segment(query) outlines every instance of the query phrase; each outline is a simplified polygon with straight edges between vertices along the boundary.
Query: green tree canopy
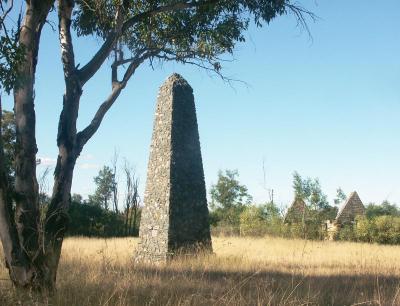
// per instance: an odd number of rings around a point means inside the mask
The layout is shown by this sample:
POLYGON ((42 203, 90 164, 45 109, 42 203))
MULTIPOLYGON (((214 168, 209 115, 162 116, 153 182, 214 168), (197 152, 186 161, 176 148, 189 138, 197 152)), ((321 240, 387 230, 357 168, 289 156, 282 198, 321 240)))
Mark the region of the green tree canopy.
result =
POLYGON ((304 201, 309 209, 309 213, 312 215, 316 222, 318 222, 329 219, 329 220, 333 220, 336 216, 338 209, 330 205, 327 199, 327 197, 323 192, 319 182, 318 178, 305 178, 304 180, 298 172, 294 172, 293 177, 293 188, 295 193, 295 197, 300 199, 304 201))
POLYGON ((238 180, 239 175, 237 170, 229 170, 221 171, 218 172, 218 179, 216 184, 212 185, 210 190, 211 200, 210 206, 212 210, 210 214, 211 225, 217 225, 226 229, 232 234, 235 233, 239 234, 240 219, 240 215, 251 202, 252 198, 248 191, 246 186, 241 184, 238 180))
POLYGON ((13 186, 14 179, 15 165, 15 153, 16 133, 16 129, 15 122, 14 113, 9 111, 3 110, 1 119, 2 121, 1 130, 1 134, 3 142, 4 158, 4 163, 7 177, 9 182, 9 186, 13 186))
POLYGON ((251 195, 249 194, 246 186, 241 184, 240 183, 237 178, 239 175, 237 170, 226 170, 224 172, 219 170, 218 176, 218 180, 216 184, 212 185, 210 192, 211 196, 211 208, 219 207, 223 209, 230 209, 236 207, 240 207, 245 205, 251 203, 252 199, 251 195))
POLYGON ((387 216, 400 217, 400 209, 394 204, 387 201, 383 201, 382 204, 378 205, 373 203, 368 204, 366 207, 366 215, 368 219, 371 219, 375 217, 382 216, 387 216))
POLYGON ((112 192, 115 185, 115 177, 113 172, 111 168, 105 165, 99 172, 99 173, 94 179, 96 186, 96 190, 94 195, 89 196, 89 202, 93 205, 98 205, 108 211, 112 195, 112 192))
MULTIPOLYGON (((0 95, 2 89, 9 94, 17 82, 18 76, 18 70, 20 65, 23 61, 24 52, 24 48, 18 44, 19 34, 19 26, 15 28, 9 27, 6 19, 8 18, 14 7, 14 1, 6 0, 1 0, 0 3, 0 95)), ((17 24, 20 25, 21 21, 21 15, 18 16, 17 24)))
POLYGON ((336 198, 334 200, 335 205, 337 205, 343 202, 347 199, 347 197, 343 190, 339 187, 336 191, 336 198))
POLYGON ((313 15, 289 0, 208 0, 186 1, 159 0, 133 1, 97 0, 76 0, 78 8, 74 15, 73 25, 79 36, 90 36, 94 35, 109 42, 119 34, 118 42, 117 62, 129 61, 130 56, 126 57, 123 53, 129 53, 139 57, 145 54, 151 57, 166 61, 172 60, 187 63, 192 63, 214 71, 219 72, 221 66, 219 56, 228 53, 232 53, 236 43, 245 41, 244 32, 252 21, 259 27, 277 17, 291 12, 295 14, 301 24, 306 26, 303 13, 313 17, 313 15))
POLYGON ((327 196, 323 193, 318 178, 313 179, 311 178, 305 178, 304 180, 298 172, 294 172, 293 177, 293 186, 295 194, 295 197, 301 199, 306 202, 309 207, 315 210, 322 209, 326 208, 329 204, 327 200, 327 196))

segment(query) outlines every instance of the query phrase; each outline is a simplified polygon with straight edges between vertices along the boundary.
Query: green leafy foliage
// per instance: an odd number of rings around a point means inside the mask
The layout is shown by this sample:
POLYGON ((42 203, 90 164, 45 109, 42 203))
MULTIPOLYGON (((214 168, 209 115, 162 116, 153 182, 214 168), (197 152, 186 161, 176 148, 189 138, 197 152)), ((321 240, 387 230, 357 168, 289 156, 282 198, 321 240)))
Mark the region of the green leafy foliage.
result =
POLYGON ((400 217, 396 217, 387 215, 382 215, 371 218, 363 217, 358 218, 356 223, 353 225, 348 225, 340 230, 337 238, 340 240, 345 240, 365 242, 371 243, 388 244, 400 244, 400 217))
POLYGON ((379 216, 391 216, 400 217, 400 209, 395 205, 387 201, 385 201, 380 205, 376 205, 378 204, 371 203, 366 206, 366 217, 370 219, 379 216))
POLYGON ((99 173, 94 179, 96 186, 96 190, 94 194, 89 196, 89 202, 93 204, 93 205, 97 205, 107 210, 109 209, 111 199, 113 190, 116 186, 115 181, 115 177, 113 172, 111 168, 105 165, 99 172, 99 173))
POLYGON ((219 170, 217 183, 211 186, 210 194, 211 196, 211 202, 210 207, 212 210, 210 214, 211 224, 214 226, 218 225, 220 228, 224 228, 233 234, 238 234, 240 226, 240 214, 243 212, 247 205, 251 203, 252 199, 251 195, 249 194, 246 186, 241 184, 240 183, 237 178, 239 175, 237 170, 226 170, 224 172, 219 170))
MULTIPOLYGON (((78 7, 75 11, 73 24, 79 36, 87 36, 96 35, 104 40, 115 27, 119 20, 115 18, 117 11, 126 24, 122 29, 122 36, 119 41, 120 46, 127 52, 137 54, 145 50, 152 50, 154 57, 163 60, 173 60, 185 63, 194 60, 205 61, 210 64, 213 70, 218 71, 220 67, 218 56, 227 53, 232 53, 236 43, 245 41, 244 32, 252 20, 258 26, 268 23, 275 17, 291 12, 308 13, 288 0, 216 0, 191 1, 161 0, 141 1, 91 0, 76 0, 78 7), (177 4, 193 6, 185 9, 164 9, 177 4), (138 21, 138 16, 147 16, 138 21), (163 11, 156 14, 152 13, 158 10, 163 11)), ((300 21, 304 22, 304 18, 299 18, 300 14, 296 14, 300 21)))
POLYGON ((15 122, 14 113, 9 111, 3 110, 2 115, 2 129, 1 134, 3 142, 4 157, 4 161, 6 173, 9 185, 11 189, 14 184, 15 162, 15 155, 16 133, 16 127, 15 122))
POLYGON ((302 199, 306 204, 309 211, 313 214, 313 218, 319 222, 326 220, 331 220, 335 218, 337 213, 337 207, 330 206, 327 197, 323 192, 318 179, 306 178, 304 180, 298 172, 294 172, 293 177, 293 186, 296 198, 302 199))
POLYGON ((280 236, 282 233, 282 228, 283 222, 281 214, 279 208, 272 202, 271 202, 258 206, 253 205, 246 207, 244 211, 240 214, 240 236, 262 236, 267 235, 280 236))
POLYGON ((108 211, 98 206, 86 203, 72 202, 69 210, 70 222, 68 228, 68 235, 74 236, 115 237, 124 235, 124 216, 111 211, 108 211))
POLYGON ((335 205, 338 205, 343 202, 347 199, 347 197, 343 190, 339 187, 336 192, 336 198, 334 200, 335 205))
POLYGON ((249 194, 246 186, 241 184, 240 183, 237 178, 239 174, 237 170, 227 170, 223 171, 219 171, 218 176, 218 180, 216 184, 212 185, 210 192, 211 196, 211 208, 215 208, 219 207, 224 209, 228 209, 236 207, 241 207, 247 204, 251 203, 252 199, 251 195, 249 194))
MULTIPOLYGON (((25 49, 18 44, 19 34, 19 28, 16 30, 13 29, 9 30, 6 25, 6 21, 4 19, 6 16, 5 7, 1 4, 0 17, 0 90, 2 89, 9 94, 16 84, 19 78, 20 77, 18 73, 20 66, 24 62, 25 49)), ((20 23, 21 16, 20 15, 17 23, 20 23)), ((7 1, 1 1, 5 4, 7 4, 7 1)))
POLYGON ((313 179, 309 178, 303 179, 298 172, 294 172, 293 177, 293 186, 296 198, 302 199, 308 205, 310 209, 318 210, 322 210, 329 206, 326 195, 322 191, 318 178, 313 179))
POLYGON ((267 226, 266 220, 265 220, 261 209, 253 205, 246 208, 240 215, 240 236, 261 236, 265 234, 267 226))

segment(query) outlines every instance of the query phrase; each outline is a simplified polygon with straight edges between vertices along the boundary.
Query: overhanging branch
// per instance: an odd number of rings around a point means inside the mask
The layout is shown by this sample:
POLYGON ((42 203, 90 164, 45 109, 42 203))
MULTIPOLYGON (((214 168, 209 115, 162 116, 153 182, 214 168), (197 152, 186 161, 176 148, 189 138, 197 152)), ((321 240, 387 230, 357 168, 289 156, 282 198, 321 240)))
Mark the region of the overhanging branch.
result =
POLYGON ((148 58, 155 54, 151 52, 147 52, 147 53, 139 55, 132 60, 125 73, 121 81, 114 84, 111 94, 107 98, 99 107, 90 124, 85 128, 77 134, 77 153, 79 154, 83 148, 83 147, 88 141, 95 133, 98 129, 105 115, 114 103, 120 94, 127 84, 127 83, 141 63, 148 58))
POLYGON ((89 62, 79 70, 79 74, 82 85, 86 83, 97 71, 106 59, 112 50, 116 42, 125 31, 139 22, 156 15, 165 12, 194 8, 218 3, 220 0, 208 0, 200 1, 193 0, 189 1, 180 1, 164 6, 160 6, 142 13, 140 13, 128 19, 124 22, 122 22, 123 9, 120 6, 115 19, 117 20, 115 28, 109 33, 103 44, 89 62))

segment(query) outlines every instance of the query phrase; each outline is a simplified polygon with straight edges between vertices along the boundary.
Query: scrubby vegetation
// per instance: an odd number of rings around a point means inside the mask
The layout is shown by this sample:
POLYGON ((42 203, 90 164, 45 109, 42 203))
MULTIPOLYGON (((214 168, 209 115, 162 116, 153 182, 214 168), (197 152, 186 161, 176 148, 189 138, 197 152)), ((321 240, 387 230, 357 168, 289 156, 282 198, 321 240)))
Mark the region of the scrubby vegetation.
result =
MULTIPOLYGON (((306 212, 299 219, 285 220, 285 211, 279 208, 273 201, 263 204, 251 204, 252 197, 248 193, 247 188, 238 181, 238 171, 227 171, 219 173, 217 183, 212 186, 211 193, 212 202, 211 221, 213 234, 220 236, 251 236, 255 237, 270 236, 285 238, 317 240, 327 240, 327 233, 324 221, 334 219, 338 210, 337 206, 331 206, 321 189, 318 179, 303 178, 295 171, 293 179, 294 196, 304 202, 306 212)), ((366 207, 365 216, 359 216, 354 222, 341 227, 334 237, 336 240, 388 244, 400 244, 400 209, 394 204, 385 201, 381 204, 370 203, 366 207)), ((335 204, 339 204, 347 198, 339 187, 335 204)))
POLYGON ((355 224, 349 225, 345 227, 340 231, 338 235, 338 239, 343 240, 359 241, 364 242, 386 244, 400 244, 400 217, 389 215, 382 215, 384 216, 369 217, 362 217, 358 218, 355 224))

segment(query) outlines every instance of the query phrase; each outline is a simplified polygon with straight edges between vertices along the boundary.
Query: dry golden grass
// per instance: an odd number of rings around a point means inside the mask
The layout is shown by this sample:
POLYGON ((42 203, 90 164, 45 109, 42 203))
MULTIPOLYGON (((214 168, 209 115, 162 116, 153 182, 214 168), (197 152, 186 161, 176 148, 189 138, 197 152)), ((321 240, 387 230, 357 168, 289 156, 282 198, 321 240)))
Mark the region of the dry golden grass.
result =
POLYGON ((0 264, 0 305, 163 305, 400 305, 400 246, 384 246, 365 244, 330 242, 318 242, 272 238, 213 238, 213 245, 216 255, 205 258, 174 261, 164 266, 153 267, 134 264, 131 258, 138 239, 105 239, 71 238, 65 240, 58 277, 58 289, 54 297, 19 296, 11 286, 4 266, 0 264))

